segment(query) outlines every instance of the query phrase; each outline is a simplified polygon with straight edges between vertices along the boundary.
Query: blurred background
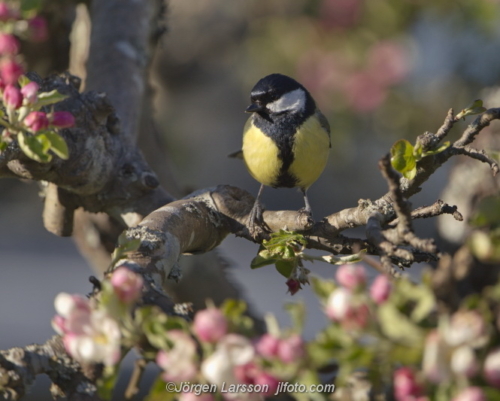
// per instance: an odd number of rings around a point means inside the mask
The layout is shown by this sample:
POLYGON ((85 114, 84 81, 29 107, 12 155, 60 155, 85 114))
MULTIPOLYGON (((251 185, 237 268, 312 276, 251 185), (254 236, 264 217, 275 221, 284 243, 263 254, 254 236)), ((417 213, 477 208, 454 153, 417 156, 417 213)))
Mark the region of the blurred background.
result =
MULTIPOLYGON (((240 148, 242 129, 248 115, 243 112, 248 104, 250 89, 262 77, 275 71, 292 76, 309 89, 332 126, 332 150, 328 168, 308 192, 315 219, 357 204, 359 198, 377 199, 388 190, 377 168, 377 162, 397 139, 406 138, 412 142, 424 131, 436 132, 450 107, 459 111, 477 98, 483 99, 486 107, 500 107, 497 85, 500 81, 500 2, 496 0, 273 0, 224 1, 170 0, 168 4, 168 30, 153 61, 151 81, 153 90, 157 143, 164 151, 166 157, 154 160, 154 168, 174 196, 181 197, 193 190, 220 184, 236 185, 256 195, 259 185, 247 173, 241 161, 226 156, 240 148)), ((52 301, 60 291, 86 293, 92 288, 86 278, 93 273, 70 239, 57 238, 43 229, 41 219, 42 204, 35 183, 0 180, 0 349, 44 341, 53 334, 49 321, 54 314, 52 301)), ((258 246, 231 236, 217 250, 229 263, 229 273, 244 289, 250 301, 260 313, 274 312, 285 325, 288 321, 282 307, 284 302, 303 300, 308 306, 309 323, 305 336, 310 339, 325 320, 308 287, 293 297, 286 294, 285 280, 271 266, 252 272, 249 266, 258 246)), ((440 197, 456 159, 440 169, 412 200, 414 207, 432 203, 440 197)), ((268 209, 299 209, 302 205, 302 196, 295 190, 266 188, 262 201, 268 209)), ((437 237, 435 220, 416 223, 417 235, 437 237)), ((316 274, 333 278, 335 267, 316 264, 308 267, 316 274)), ((449 215, 441 221, 451 232, 460 233, 465 224, 456 225, 449 215)), ((456 139, 473 117, 454 126, 450 139, 456 139)), ((46 64, 42 56, 30 61, 33 68, 46 73, 46 64)), ((468 185, 490 173, 487 165, 481 165, 468 185)), ((416 278, 422 266, 414 266, 410 273, 416 278)), ((85 35, 85 29, 74 31, 73 35, 85 35)), ((442 198, 453 205, 458 200, 442 198)), ((359 230, 346 235, 364 235, 359 230)), ((86 14, 80 6, 77 16, 86 14)))

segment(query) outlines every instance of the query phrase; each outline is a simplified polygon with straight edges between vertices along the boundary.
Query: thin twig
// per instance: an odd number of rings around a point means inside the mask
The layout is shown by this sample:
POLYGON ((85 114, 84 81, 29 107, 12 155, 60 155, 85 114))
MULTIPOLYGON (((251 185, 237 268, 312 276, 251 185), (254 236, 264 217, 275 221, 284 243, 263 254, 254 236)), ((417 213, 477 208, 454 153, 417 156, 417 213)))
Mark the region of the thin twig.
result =
POLYGON ((141 358, 136 360, 134 364, 134 368, 124 395, 126 400, 132 399, 139 391, 140 382, 145 370, 147 363, 146 359, 141 358))

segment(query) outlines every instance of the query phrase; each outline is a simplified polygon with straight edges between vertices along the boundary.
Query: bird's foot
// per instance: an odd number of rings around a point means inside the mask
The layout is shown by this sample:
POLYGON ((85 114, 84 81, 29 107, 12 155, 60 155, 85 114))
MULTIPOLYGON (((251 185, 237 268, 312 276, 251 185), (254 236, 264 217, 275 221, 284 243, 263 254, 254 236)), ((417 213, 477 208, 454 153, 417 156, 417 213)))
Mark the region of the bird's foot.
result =
POLYGON ((253 239, 257 241, 257 240, 266 238, 271 231, 269 227, 265 222, 263 218, 263 209, 258 201, 256 202, 253 207, 249 215, 248 222, 248 230, 250 235, 253 239))
POLYGON ((314 225, 314 221, 311 209, 305 208, 305 207, 298 210, 298 215, 297 220, 303 224, 306 230, 310 228, 314 225))

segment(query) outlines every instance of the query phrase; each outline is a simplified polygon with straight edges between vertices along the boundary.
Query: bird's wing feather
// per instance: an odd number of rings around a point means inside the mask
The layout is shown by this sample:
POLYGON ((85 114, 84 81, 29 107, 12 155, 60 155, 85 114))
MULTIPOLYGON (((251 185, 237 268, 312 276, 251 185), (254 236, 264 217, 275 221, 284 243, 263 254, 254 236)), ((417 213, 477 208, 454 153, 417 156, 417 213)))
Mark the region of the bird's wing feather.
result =
POLYGON ((331 132, 329 123, 325 116, 323 114, 319 109, 316 109, 316 115, 319 121, 322 128, 328 133, 329 139, 329 146, 331 149, 331 140, 330 136, 331 132))
POLYGON ((238 150, 238 151, 232 153, 228 155, 228 157, 233 158, 243 159, 243 152, 242 150, 238 150))

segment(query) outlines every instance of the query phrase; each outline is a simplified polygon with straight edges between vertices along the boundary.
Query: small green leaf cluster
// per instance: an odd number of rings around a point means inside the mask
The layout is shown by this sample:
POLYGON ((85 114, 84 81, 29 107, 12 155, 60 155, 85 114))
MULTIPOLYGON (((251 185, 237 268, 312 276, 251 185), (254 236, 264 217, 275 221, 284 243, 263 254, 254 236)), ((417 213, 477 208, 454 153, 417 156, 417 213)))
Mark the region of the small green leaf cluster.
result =
POLYGON ((270 240, 264 240, 258 252, 258 254, 251 262, 251 268, 255 269, 274 264, 277 271, 284 277, 288 279, 287 284, 292 295, 302 288, 301 284, 308 283, 307 277, 310 271, 303 268, 303 261, 320 261, 335 265, 359 262, 366 250, 362 250, 358 253, 350 255, 339 256, 333 255, 314 256, 304 253, 304 248, 307 244, 307 240, 304 235, 294 232, 283 230, 278 231, 280 232, 272 233, 270 240))
POLYGON ((422 147, 418 144, 414 147, 408 140, 400 139, 391 148, 391 166, 409 180, 412 180, 417 175, 417 163, 422 159, 427 156, 438 154, 446 149, 450 146, 450 142, 448 141, 444 143, 436 149, 429 151, 424 151, 422 147))

